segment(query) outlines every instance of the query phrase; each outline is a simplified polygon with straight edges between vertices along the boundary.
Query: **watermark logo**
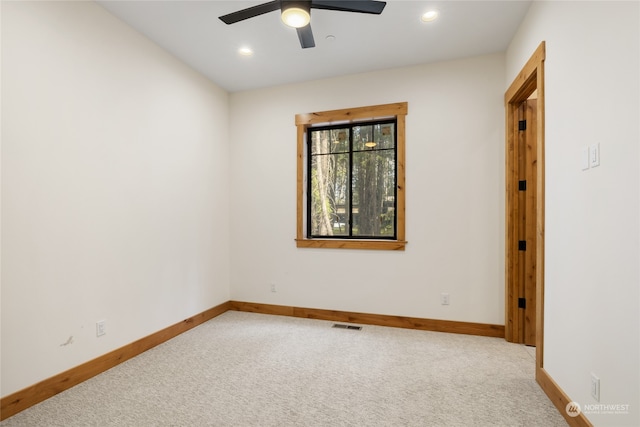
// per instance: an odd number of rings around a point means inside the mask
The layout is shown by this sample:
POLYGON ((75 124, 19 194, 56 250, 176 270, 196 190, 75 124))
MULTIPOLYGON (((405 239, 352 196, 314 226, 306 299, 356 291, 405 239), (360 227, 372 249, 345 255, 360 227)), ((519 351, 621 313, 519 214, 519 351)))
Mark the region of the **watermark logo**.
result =
POLYGON ((576 402, 571 401, 573 402, 569 402, 566 406, 566 413, 571 417, 576 417, 581 413, 581 409, 580 405, 576 402))
POLYGON ((629 414, 630 404, 585 404, 581 407, 579 403, 571 401, 567 404, 565 409, 567 414, 571 417, 577 417, 582 413, 586 415, 592 414, 607 415, 624 415, 629 414))
POLYGON ((630 404, 617 404, 584 404, 581 411, 585 414, 615 415, 625 415, 629 414, 630 404))

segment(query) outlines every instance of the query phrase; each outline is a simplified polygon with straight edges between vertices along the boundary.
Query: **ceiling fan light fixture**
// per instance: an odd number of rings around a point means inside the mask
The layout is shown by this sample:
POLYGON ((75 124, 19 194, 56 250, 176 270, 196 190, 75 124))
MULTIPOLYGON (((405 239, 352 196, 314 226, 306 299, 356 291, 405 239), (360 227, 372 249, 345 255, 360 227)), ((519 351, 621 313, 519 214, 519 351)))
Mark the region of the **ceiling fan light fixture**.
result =
POLYGON ((296 28, 300 28, 304 27, 309 24, 310 20, 310 15, 309 11, 297 6, 292 6, 282 10, 281 18, 284 24, 291 27, 296 28))

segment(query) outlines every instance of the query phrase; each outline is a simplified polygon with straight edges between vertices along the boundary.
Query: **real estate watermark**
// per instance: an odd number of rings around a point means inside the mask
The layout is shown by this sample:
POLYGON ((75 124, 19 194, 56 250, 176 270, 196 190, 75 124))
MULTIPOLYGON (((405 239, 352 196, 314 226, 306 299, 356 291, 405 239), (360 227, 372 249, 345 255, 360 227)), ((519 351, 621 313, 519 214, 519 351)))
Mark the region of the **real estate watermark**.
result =
POLYGON ((592 404, 585 404, 581 405, 576 402, 569 402, 566 407, 566 413, 571 417, 577 417, 582 413, 586 415, 592 414, 605 415, 625 415, 629 413, 630 404, 604 404, 600 403, 592 404))
POLYGON ((580 405, 576 402, 569 402, 566 407, 565 409, 567 413, 570 417, 576 417, 581 413, 581 409, 580 405))

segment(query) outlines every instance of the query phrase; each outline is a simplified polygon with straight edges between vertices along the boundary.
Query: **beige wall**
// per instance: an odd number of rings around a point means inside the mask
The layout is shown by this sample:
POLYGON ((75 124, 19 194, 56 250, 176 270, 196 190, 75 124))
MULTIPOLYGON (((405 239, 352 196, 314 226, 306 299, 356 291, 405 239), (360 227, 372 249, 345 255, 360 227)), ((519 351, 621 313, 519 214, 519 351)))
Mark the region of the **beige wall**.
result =
POLYGON ((2 326, 1 395, 6 395, 152 333, 229 299, 228 166, 228 95, 91 2, 2 2, 2 326), (95 321, 107 319, 107 335, 96 339, 95 321), (72 335, 74 343, 61 347, 72 335))
POLYGON ((231 94, 232 257, 231 280, 232 297, 238 300, 328 309, 499 324, 504 323, 504 220, 503 183, 504 156, 503 119, 504 55, 496 54, 456 61, 376 72, 231 94), (409 112, 406 122, 406 232, 408 243, 405 252, 322 249, 298 249, 295 244, 296 166, 296 139, 295 114, 380 104, 407 101, 409 112), (439 296, 443 291, 450 294, 450 306, 441 306, 439 296), (277 293, 271 293, 269 283, 277 284, 277 293))

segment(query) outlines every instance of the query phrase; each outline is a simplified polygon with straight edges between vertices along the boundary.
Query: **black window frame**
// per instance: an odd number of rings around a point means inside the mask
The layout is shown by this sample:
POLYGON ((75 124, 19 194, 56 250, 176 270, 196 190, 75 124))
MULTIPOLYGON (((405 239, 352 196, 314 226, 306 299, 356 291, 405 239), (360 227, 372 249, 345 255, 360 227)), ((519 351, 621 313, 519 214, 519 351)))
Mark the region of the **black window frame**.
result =
POLYGON ((398 235, 398 121, 396 117, 357 121, 328 125, 309 126, 306 130, 306 170, 307 174, 306 185, 306 238, 311 239, 367 240, 383 240, 398 241, 398 235), (312 181, 310 177, 313 158, 315 156, 336 154, 337 153, 312 154, 312 133, 335 129, 348 129, 349 135, 349 151, 342 151, 337 154, 348 154, 349 162, 348 180, 350 184, 348 211, 348 234, 330 235, 312 234, 312 181), (393 151, 394 168, 393 203, 393 235, 363 235, 353 235, 354 220, 353 213, 353 158, 354 153, 367 152, 372 151, 393 151), (393 148, 374 148, 359 150, 354 150, 354 128, 381 125, 393 124, 393 148))

